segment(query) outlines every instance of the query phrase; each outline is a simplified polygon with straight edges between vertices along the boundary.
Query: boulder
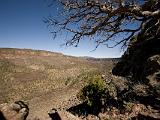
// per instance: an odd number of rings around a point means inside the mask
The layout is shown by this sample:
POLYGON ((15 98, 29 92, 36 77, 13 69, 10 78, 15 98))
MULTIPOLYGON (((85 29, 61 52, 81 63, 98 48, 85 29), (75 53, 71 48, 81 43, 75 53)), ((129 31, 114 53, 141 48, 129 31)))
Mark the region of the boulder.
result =
POLYGON ((5 103, 1 105, 0 106, 0 120, 26 120, 27 117, 29 113, 29 109, 27 105, 22 101, 17 101, 11 104, 5 103))
POLYGON ((51 120, 61 120, 61 118, 58 112, 54 107, 53 109, 51 109, 48 113, 48 114, 50 117, 51 118, 53 119, 51 120))

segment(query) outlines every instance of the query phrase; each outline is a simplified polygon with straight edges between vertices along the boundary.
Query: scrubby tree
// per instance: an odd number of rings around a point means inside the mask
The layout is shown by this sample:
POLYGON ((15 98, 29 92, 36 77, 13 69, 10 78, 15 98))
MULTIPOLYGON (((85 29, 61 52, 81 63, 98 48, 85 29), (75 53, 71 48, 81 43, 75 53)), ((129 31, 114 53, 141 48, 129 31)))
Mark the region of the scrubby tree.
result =
POLYGON ((104 81, 101 77, 102 76, 94 76, 93 78, 88 85, 83 88, 78 94, 77 97, 84 102, 86 102, 89 107, 90 107, 92 111, 89 112, 93 112, 95 114, 100 111, 101 108, 103 104, 104 100, 110 97, 108 92, 107 89, 106 83, 104 81))
POLYGON ((54 2, 59 2, 61 6, 60 5, 61 12, 59 17, 51 16, 45 19, 45 21, 49 26, 53 27, 52 32, 54 36, 62 32, 69 32, 70 34, 67 39, 66 45, 72 45, 77 46, 83 38, 88 37, 95 41, 97 47, 102 44, 106 45, 108 47, 114 47, 120 44, 123 46, 121 47, 127 46, 130 41, 132 37, 142 32, 148 35, 147 39, 151 39, 155 37, 159 34, 160 30, 160 0, 56 0, 58 1, 52 0, 47 0, 51 2, 50 6, 54 4, 54 2), (152 32, 154 34, 149 34, 152 32))

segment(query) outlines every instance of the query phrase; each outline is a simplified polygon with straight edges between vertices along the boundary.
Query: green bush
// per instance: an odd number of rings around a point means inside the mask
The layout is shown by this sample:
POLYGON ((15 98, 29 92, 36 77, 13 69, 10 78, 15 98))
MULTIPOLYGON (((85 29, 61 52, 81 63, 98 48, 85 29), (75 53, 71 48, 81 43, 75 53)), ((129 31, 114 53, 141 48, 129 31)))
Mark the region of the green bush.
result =
POLYGON ((85 101, 83 102, 87 102, 87 104, 91 107, 97 107, 102 105, 102 100, 107 97, 106 94, 107 96, 106 91, 106 85, 105 81, 100 77, 102 76, 96 76, 92 78, 94 79, 92 80, 91 80, 89 84, 86 86, 79 92, 78 97, 79 99, 85 101))

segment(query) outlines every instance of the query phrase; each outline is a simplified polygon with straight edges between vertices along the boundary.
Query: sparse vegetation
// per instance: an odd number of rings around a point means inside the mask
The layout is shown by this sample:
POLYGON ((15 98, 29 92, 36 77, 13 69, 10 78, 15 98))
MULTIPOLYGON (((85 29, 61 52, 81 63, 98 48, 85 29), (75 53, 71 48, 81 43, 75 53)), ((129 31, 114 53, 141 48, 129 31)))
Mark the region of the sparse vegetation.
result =
MULTIPOLYGON (((66 99, 60 96, 67 96, 67 99, 73 95, 77 94, 77 92, 91 81, 94 75, 97 75, 110 69, 111 71, 111 67, 107 68, 103 70, 104 67, 111 66, 113 65, 112 61, 109 62, 108 60, 100 61, 92 60, 92 61, 74 57, 66 56, 61 54, 41 51, 28 50, 12 49, 0 49, 0 103, 8 102, 12 102, 20 99, 31 102, 29 106, 32 108, 33 104, 37 104, 36 107, 39 107, 40 101, 44 102, 54 100, 59 98, 58 103, 66 99), (38 98, 39 102, 33 100, 38 98), (72 92, 65 92, 70 91, 72 92)), ((48 109, 51 107, 48 105, 48 109)), ((71 105, 70 103, 66 105, 71 105)), ((74 104, 74 100, 73 102, 72 104, 74 104)), ((62 106, 61 104, 58 105, 62 106)))

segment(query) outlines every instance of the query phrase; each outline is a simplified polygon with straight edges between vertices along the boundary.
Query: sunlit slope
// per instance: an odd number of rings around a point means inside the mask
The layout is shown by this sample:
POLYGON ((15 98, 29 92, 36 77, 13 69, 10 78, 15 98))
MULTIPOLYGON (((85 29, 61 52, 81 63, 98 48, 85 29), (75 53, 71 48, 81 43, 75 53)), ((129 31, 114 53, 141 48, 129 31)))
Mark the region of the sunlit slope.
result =
POLYGON ((108 71, 112 68, 112 64, 111 62, 106 60, 100 61, 89 60, 76 57, 68 56, 64 55, 60 53, 56 53, 45 51, 36 50, 24 49, 2 48, 0 50, 0 103, 13 101, 21 99, 26 100, 28 100, 41 95, 49 92, 50 91, 61 88, 62 89, 69 85, 78 83, 80 81, 78 80, 83 80, 83 75, 91 73, 94 74, 94 72, 102 72, 106 70, 108 71))

